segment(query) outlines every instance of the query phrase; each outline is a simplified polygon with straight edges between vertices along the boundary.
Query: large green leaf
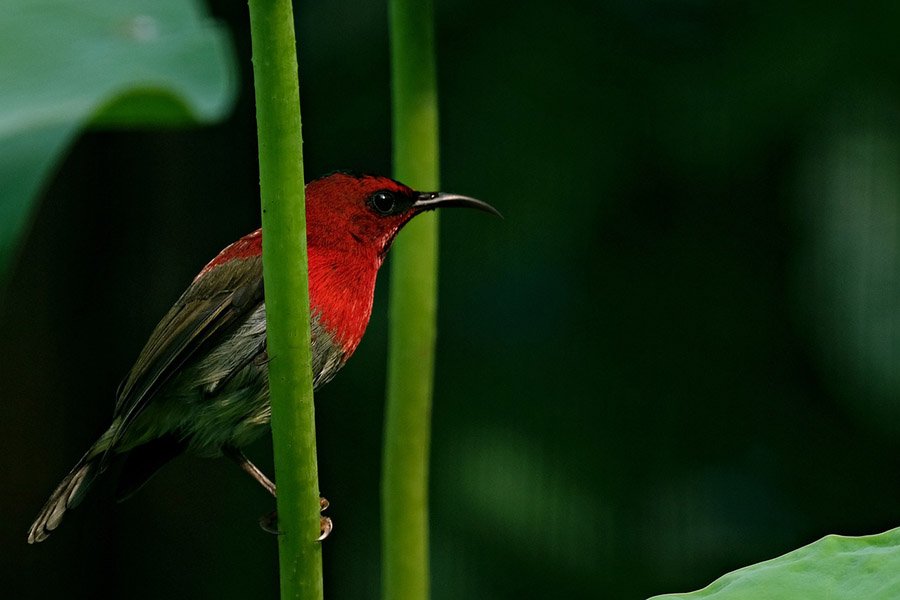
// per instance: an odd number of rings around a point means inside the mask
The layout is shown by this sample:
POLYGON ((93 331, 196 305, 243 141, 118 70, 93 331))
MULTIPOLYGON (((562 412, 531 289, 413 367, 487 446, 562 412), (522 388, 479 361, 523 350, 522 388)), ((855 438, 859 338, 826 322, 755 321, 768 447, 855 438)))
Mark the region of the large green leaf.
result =
POLYGON ((0 283, 4 278, 18 239, 27 222, 35 198, 52 167, 82 128, 89 124, 120 125, 184 124, 197 121, 207 122, 225 115, 231 105, 236 87, 230 43, 224 31, 202 15, 192 0, 12 0, 4 5, 4 15, 0 22, 0 219, 0 283))
POLYGON ((811 544, 774 559, 744 568, 725 575, 703 589, 692 593, 655 596, 652 600, 826 600, 893 600, 900 597, 900 527, 881 534, 859 537, 829 535, 811 544))

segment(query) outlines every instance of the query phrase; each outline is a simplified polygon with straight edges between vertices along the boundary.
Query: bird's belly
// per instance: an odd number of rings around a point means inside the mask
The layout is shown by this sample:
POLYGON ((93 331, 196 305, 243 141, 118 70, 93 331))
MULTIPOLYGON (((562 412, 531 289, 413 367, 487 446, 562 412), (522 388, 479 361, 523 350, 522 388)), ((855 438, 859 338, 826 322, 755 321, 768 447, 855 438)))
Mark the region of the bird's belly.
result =
POLYGON ((247 366, 242 373, 235 378, 236 384, 232 386, 227 386, 214 396, 200 400, 190 421, 184 424, 181 429, 182 433, 189 441, 189 451, 201 455, 215 456, 220 454, 223 446, 243 447, 252 442, 266 431, 271 417, 271 409, 268 398, 267 367, 247 366))

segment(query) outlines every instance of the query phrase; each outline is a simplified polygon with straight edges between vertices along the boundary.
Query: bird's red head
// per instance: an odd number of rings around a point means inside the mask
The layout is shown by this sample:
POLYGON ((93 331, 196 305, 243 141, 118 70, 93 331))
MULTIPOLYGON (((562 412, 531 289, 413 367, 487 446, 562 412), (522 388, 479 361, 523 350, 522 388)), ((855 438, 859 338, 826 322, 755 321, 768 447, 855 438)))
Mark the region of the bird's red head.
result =
POLYGON ((386 177, 337 172, 309 183, 306 188, 310 289, 313 310, 329 331, 333 332, 349 356, 361 338, 370 316, 376 274, 390 245, 401 228, 418 213, 444 206, 466 206, 500 214, 486 203, 467 197, 434 192, 422 193, 386 177))
POLYGON ((371 175, 356 175, 344 172, 337 172, 308 183, 306 187, 308 243, 310 247, 338 246, 345 252, 373 253, 380 258, 386 253, 399 230, 416 214, 443 206, 466 206, 497 213, 492 207, 480 201, 467 197, 433 192, 425 193, 418 192, 390 178, 371 175))
POLYGON ((385 177, 366 175, 360 176, 339 172, 309 182, 306 189, 307 207, 307 242, 310 247, 325 248, 336 248, 345 253, 365 255, 369 257, 380 257, 384 255, 400 228, 414 216, 415 211, 412 207, 418 194, 405 185, 385 177))

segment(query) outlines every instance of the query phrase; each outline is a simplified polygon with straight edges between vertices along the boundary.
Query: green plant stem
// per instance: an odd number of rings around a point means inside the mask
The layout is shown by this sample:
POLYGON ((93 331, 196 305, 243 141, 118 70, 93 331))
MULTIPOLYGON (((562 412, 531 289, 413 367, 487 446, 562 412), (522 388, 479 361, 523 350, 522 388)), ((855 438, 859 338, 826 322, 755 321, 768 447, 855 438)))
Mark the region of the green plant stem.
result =
MULTIPOLYGON (((383 563, 383 597, 387 600, 423 600, 429 597, 428 514, 428 473, 436 325, 438 222, 435 213, 416 217, 399 236, 392 250, 387 398, 382 487, 383 563)), ((389 7, 392 67, 394 177, 416 189, 430 191, 438 189, 438 118, 432 1, 428 0, 391 0, 389 7)))
POLYGON ((291 0, 249 0, 258 130, 263 238, 263 260, 267 317, 267 340, 273 444, 278 491, 277 504, 278 514, 281 599, 309 599, 323 598, 321 547, 316 541, 320 528, 315 428, 311 366, 304 185, 297 59, 291 0))

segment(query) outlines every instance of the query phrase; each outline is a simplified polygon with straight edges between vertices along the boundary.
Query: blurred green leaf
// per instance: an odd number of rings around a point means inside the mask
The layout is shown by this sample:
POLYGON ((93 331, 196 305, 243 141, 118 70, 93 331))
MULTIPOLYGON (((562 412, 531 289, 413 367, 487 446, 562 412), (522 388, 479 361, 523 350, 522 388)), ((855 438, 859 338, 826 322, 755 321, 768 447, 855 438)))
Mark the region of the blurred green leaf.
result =
POLYGON ((900 369, 900 260, 900 136, 892 103, 873 94, 864 99, 850 98, 835 111, 822 135, 816 136, 807 149, 798 221, 802 236, 795 268, 798 309, 811 338, 813 355, 824 378, 838 400, 850 409, 850 413, 871 427, 891 436, 900 435, 900 369))
POLYGON ((725 575, 703 589, 692 593, 657 596, 650 600, 699 600, 704 599, 727 600, 788 600, 801 599, 855 600, 864 598, 868 600, 892 599, 900 597, 900 527, 881 534, 858 537, 831 535, 780 557, 741 569, 725 575))
POLYGON ((55 163, 81 129, 90 124, 126 126, 159 124, 178 125, 196 121, 207 122, 227 114, 234 97, 235 81, 231 45, 224 31, 202 15, 194 2, 182 0, 94 0, 86 3, 61 0, 17 0, 8 4, 0 26, 0 152, 0 279, 4 279, 37 193, 55 163))

